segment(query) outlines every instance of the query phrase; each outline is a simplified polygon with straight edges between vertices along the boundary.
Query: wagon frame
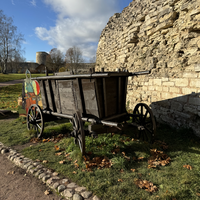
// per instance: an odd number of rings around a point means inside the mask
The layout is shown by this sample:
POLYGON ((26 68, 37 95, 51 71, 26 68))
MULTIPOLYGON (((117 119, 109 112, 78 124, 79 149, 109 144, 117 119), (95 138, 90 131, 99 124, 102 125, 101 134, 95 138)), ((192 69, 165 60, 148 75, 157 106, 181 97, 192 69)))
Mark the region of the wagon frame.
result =
POLYGON ((27 128, 29 129, 34 128, 37 132, 37 137, 41 137, 44 129, 44 123, 47 117, 53 117, 68 118, 71 122, 73 126, 73 131, 69 134, 74 138, 74 142, 79 145, 82 154, 85 154, 85 134, 95 137, 104 130, 105 127, 114 127, 118 129, 122 129, 122 122, 126 121, 132 118, 131 125, 136 126, 139 131, 138 138, 152 142, 154 138, 156 130, 156 123, 151 109, 145 103, 140 103, 136 105, 132 113, 128 113, 126 109, 126 101, 128 78, 130 76, 136 76, 151 73, 147 71, 131 73, 127 71, 121 72, 120 70, 117 72, 95 72, 91 70, 91 74, 81 74, 75 75, 71 74, 59 76, 61 75, 40 77, 32 78, 32 80, 38 80, 40 85, 43 108, 42 110, 38 104, 32 104, 29 108, 27 114, 27 128), (91 122, 86 132, 83 127, 83 126, 83 122, 91 122))

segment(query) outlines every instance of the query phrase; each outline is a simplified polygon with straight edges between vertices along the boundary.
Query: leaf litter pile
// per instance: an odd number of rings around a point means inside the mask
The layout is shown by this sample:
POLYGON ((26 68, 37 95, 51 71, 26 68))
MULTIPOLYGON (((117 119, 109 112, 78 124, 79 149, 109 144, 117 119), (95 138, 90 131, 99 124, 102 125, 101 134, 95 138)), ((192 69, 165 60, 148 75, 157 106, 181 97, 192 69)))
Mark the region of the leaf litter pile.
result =
POLYGON ((159 151, 156 149, 150 149, 151 156, 148 159, 148 168, 156 168, 158 166, 164 166, 170 163, 171 159, 171 158, 167 156, 168 155, 162 152, 164 151, 159 151))
POLYGON ((146 180, 137 179, 135 182, 135 183, 139 188, 144 189, 149 192, 152 193, 152 192, 156 192, 158 189, 154 184, 153 186, 153 183, 146 180))
POLYGON ((30 140, 31 143, 37 143, 41 142, 45 143, 48 142, 52 142, 57 143, 58 142, 65 137, 67 137, 62 134, 59 134, 57 137, 53 136, 52 138, 42 139, 35 137, 30 140))

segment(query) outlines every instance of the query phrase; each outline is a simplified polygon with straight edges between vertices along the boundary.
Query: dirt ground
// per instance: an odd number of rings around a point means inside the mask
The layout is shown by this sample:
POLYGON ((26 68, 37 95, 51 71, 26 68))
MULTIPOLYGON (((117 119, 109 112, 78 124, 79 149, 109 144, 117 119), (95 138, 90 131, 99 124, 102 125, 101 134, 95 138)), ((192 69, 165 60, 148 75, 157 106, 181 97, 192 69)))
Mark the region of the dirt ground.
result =
POLYGON ((56 194, 54 193, 49 194, 48 196, 43 193, 47 190, 48 190, 48 187, 35 177, 31 174, 26 173, 26 171, 14 165, 11 161, 7 159, 5 155, 0 154, 0 200, 59 200, 63 199, 56 194))

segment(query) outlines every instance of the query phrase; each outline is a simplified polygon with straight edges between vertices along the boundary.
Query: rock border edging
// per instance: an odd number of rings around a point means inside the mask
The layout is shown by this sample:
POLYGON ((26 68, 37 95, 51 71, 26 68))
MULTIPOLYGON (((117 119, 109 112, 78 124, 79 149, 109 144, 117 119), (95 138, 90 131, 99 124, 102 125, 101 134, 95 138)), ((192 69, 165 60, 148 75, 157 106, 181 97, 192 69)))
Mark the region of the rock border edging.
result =
POLYGON ((9 147, 4 146, 4 144, 0 142, 0 150, 1 154, 10 154, 6 157, 11 161, 17 166, 23 168, 21 169, 25 169, 27 173, 29 173, 33 175, 39 179, 44 183, 51 189, 53 190, 64 198, 68 200, 102 200, 95 195, 95 197, 92 192, 86 190, 86 187, 81 187, 76 184, 77 183, 71 182, 67 178, 63 179, 59 177, 57 172, 52 173, 52 171, 46 168, 38 162, 36 162, 30 159, 25 157, 19 153, 18 154, 16 150, 13 150, 9 147))

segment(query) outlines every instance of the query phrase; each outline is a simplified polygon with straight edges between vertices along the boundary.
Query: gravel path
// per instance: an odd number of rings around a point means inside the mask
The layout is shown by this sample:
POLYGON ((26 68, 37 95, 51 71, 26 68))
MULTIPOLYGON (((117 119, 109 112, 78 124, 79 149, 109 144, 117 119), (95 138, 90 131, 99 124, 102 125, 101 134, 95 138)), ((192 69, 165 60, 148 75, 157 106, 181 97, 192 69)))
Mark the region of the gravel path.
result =
POLYGON ((5 82, 0 82, 0 87, 6 87, 4 86, 14 85, 19 83, 23 83, 24 79, 19 79, 21 80, 16 80, 5 82))

